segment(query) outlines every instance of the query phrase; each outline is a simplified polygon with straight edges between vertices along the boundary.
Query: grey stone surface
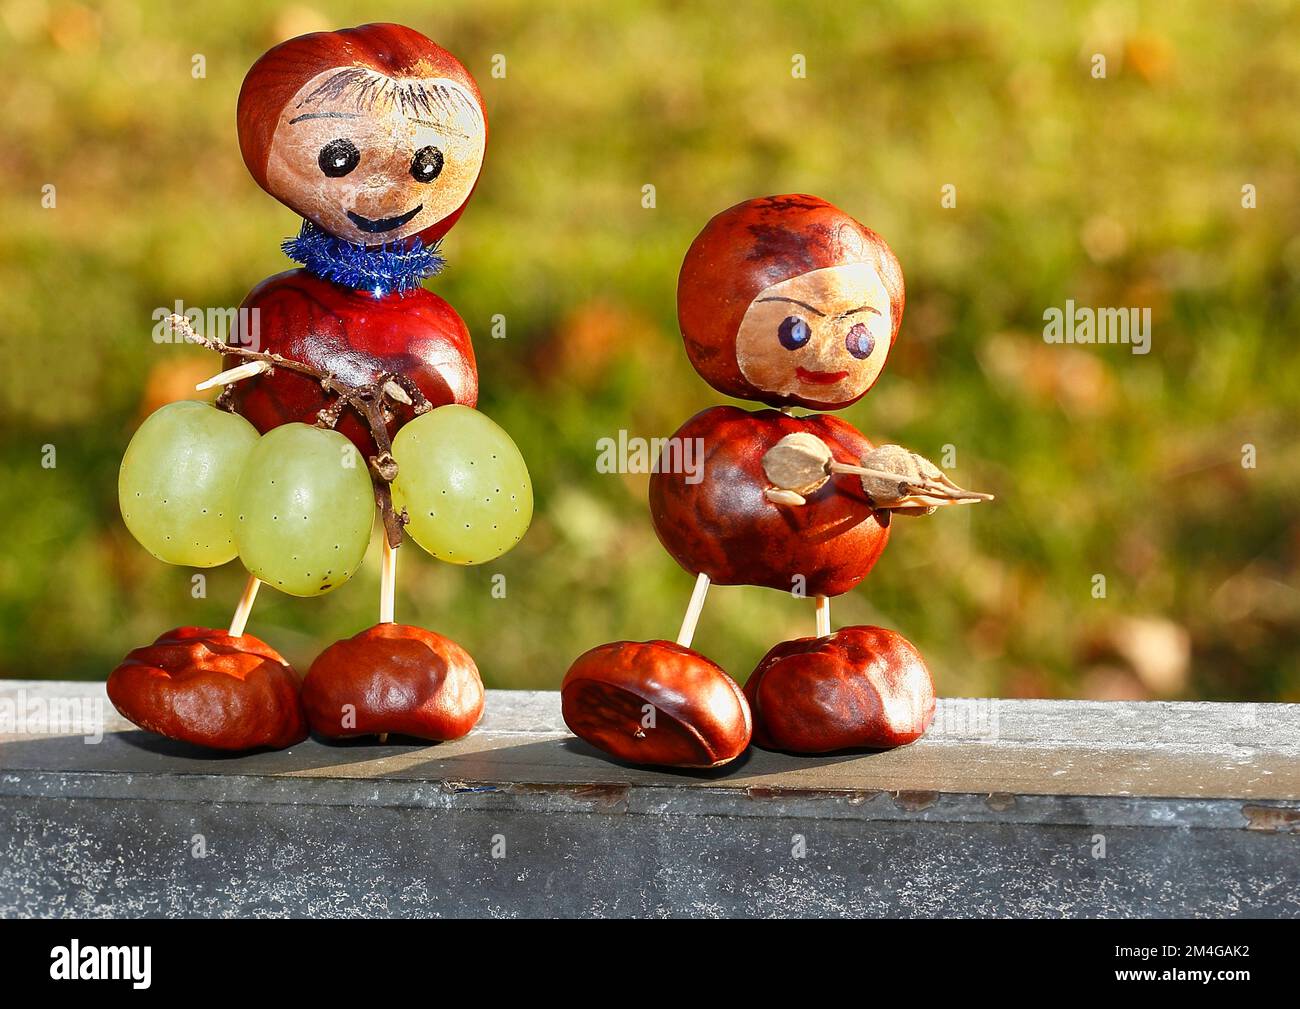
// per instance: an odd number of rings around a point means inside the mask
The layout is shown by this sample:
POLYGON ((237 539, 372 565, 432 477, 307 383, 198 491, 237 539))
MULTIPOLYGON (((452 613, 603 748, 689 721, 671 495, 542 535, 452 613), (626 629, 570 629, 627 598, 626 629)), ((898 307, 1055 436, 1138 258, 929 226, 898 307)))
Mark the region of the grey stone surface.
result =
POLYGON ((0 682, 0 915, 485 915, 578 916, 773 915, 1300 916, 1300 705, 944 700, 931 734, 901 750, 804 758, 753 750, 730 768, 705 773, 657 771, 612 763, 567 733, 554 693, 490 691, 486 717, 468 738, 444 745, 309 742, 280 752, 218 758, 138 731, 116 715, 99 684, 0 682), (68 721, 70 712, 92 717, 103 713, 103 740, 84 743, 95 727, 68 721), (16 715, 63 709, 62 726, 16 715))

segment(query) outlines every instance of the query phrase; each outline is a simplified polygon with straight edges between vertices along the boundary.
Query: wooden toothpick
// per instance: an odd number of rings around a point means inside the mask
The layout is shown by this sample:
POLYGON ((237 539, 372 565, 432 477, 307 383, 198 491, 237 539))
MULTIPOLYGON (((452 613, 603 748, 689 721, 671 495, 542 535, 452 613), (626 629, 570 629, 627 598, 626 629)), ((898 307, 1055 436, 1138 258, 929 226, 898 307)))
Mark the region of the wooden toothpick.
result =
POLYGON ((251 377, 272 371, 273 367, 268 361, 257 360, 247 362, 219 373, 195 386, 196 391, 202 391, 219 386, 224 386, 251 377))
POLYGON ((710 583, 708 574, 700 573, 697 577, 696 583, 676 640, 677 644, 687 648, 691 646, 710 583))
POLYGON ((379 623, 393 623, 397 556, 397 547, 391 544, 386 535, 381 538, 382 549, 381 562, 380 610, 379 623))
POLYGON ((256 598, 261 581, 257 576, 250 574, 243 592, 232 617, 228 632, 233 637, 242 636, 256 598))

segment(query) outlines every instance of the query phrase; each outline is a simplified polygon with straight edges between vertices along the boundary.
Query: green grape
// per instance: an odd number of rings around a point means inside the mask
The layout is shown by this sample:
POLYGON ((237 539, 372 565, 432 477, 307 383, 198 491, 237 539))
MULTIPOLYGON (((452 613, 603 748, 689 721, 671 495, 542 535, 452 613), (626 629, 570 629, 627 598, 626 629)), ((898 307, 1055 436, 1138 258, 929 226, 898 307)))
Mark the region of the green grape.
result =
POLYGON ((118 493, 120 510, 127 528, 144 548, 163 562, 196 567, 209 567, 225 563, 236 557, 234 490, 242 469, 258 441, 258 432, 246 419, 199 401, 180 401, 163 406, 146 419, 128 444, 119 473, 118 493))
POLYGON ((392 444, 399 471, 392 487, 396 509, 406 508, 410 522, 405 529, 420 546, 439 559, 460 564, 481 564, 505 553, 521 539, 531 520, 533 503, 532 488, 526 464, 509 435, 483 413, 461 405, 445 405, 412 420, 399 431, 392 444))
POLYGON ((250 572, 276 588, 296 596, 322 595, 345 582, 359 568, 370 540, 375 510, 373 487, 364 459, 354 445, 341 433, 292 422, 273 429, 261 438, 239 479, 234 502, 237 515, 236 538, 240 558, 250 572))

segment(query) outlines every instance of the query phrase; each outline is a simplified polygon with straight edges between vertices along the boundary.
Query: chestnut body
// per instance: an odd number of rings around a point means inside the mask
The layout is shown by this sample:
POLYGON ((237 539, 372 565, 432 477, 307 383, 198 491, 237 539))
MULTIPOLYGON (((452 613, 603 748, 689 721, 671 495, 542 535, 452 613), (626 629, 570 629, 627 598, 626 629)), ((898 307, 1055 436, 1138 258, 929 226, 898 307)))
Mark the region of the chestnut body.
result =
POLYGON ((689 420, 674 436, 678 446, 697 438, 703 451, 702 480, 693 484, 690 472, 656 472, 650 480, 650 507, 656 532, 667 550, 688 572, 706 574, 714 583, 758 585, 789 592, 797 587, 796 576, 804 577, 803 594, 834 596, 850 591, 868 574, 889 540, 888 514, 874 512, 856 477, 834 477, 807 498, 807 503, 795 509, 774 503, 763 493, 770 485, 762 466, 763 455, 783 437, 797 431, 810 432, 825 441, 839 461, 856 464, 873 446, 858 430, 829 414, 796 418, 775 410, 752 412, 729 406, 707 409, 689 420))
POLYGON ((303 684, 303 702, 313 730, 328 739, 389 733, 436 741, 455 739, 467 734, 482 716, 485 692, 474 661, 462 647, 447 638, 422 628, 394 623, 381 623, 327 648, 313 663, 303 684))
POLYGON ((132 650, 107 678, 108 698, 123 716, 147 731, 209 748, 232 751, 286 747, 307 738, 307 722, 300 703, 300 677, 273 648, 249 634, 233 637, 223 630, 197 627, 182 627, 163 633, 153 644, 132 650))
MULTIPOLYGON (((251 291, 241 306, 240 332, 233 343, 294 359, 330 372, 352 385, 366 384, 389 372, 410 377, 435 407, 452 403, 474 407, 479 383, 469 331, 455 310, 443 299, 422 288, 405 294, 380 297, 316 277, 304 270, 293 270, 268 278, 251 291)), ((315 423, 317 412, 333 400, 311 377, 285 369, 239 382, 229 388, 234 408, 263 433, 283 423, 315 423)), ((352 440, 365 455, 373 454, 375 447, 364 422, 350 410, 343 413, 336 428, 352 440)), ((390 436, 413 415, 409 407, 401 407, 389 426, 390 436)), ((228 367, 240 362, 230 356, 228 367)))
POLYGON ((935 698, 930 671, 916 648, 898 633, 880 627, 850 626, 822 638, 805 638, 779 643, 761 660, 744 687, 755 719, 754 742, 763 747, 801 753, 818 753, 853 748, 888 748, 912 742, 923 734, 934 716, 935 698))

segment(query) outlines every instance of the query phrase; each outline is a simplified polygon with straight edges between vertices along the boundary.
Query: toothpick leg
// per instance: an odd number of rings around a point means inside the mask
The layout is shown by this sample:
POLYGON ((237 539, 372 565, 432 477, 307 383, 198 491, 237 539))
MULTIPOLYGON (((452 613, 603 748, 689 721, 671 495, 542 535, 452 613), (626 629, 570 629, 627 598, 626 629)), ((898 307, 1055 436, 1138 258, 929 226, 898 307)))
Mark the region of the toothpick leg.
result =
POLYGON ((381 567, 380 610, 379 623, 394 623, 394 606, 397 553, 397 548, 390 545, 387 536, 381 536, 382 550, 381 567))
POLYGON ((244 590, 232 617, 228 633, 233 637, 239 637, 243 634, 260 586, 261 580, 256 576, 250 574, 244 590))
POLYGON ((702 610, 710 583, 708 575, 699 573, 687 610, 685 614, 676 640, 679 645, 689 648, 692 642, 700 614, 702 610))
POLYGON ((825 637, 831 635, 830 598, 824 595, 817 595, 816 600, 816 620, 818 637, 825 637))

